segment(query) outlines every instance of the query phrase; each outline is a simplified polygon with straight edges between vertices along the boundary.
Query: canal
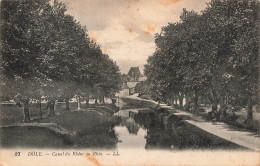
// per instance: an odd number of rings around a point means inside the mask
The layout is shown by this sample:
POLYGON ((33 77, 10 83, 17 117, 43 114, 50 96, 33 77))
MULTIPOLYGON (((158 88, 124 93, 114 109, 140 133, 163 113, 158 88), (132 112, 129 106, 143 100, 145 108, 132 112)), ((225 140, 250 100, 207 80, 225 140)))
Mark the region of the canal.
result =
POLYGON ((146 108, 137 108, 125 106, 112 116, 118 120, 118 122, 114 128, 115 133, 118 139, 117 145, 116 146, 118 150, 123 149, 129 149, 129 148, 150 150, 154 149, 177 150, 246 150, 246 148, 233 143, 216 136, 190 124, 179 117, 170 113, 159 113, 152 109, 146 108))

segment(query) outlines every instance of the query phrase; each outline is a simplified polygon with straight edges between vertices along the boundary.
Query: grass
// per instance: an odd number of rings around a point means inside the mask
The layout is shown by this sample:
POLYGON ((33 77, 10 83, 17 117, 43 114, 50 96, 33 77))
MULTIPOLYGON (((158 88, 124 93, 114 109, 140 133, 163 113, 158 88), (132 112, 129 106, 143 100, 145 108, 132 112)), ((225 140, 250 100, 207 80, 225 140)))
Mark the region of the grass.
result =
MULTIPOLYGON (((1 141, 3 146, 6 147, 24 146, 25 147, 62 148, 66 147, 67 148, 112 148, 116 145, 117 138, 113 130, 114 124, 110 119, 110 118, 113 113, 112 106, 109 108, 104 105, 96 108, 92 107, 89 109, 82 109, 77 111, 69 112, 64 112, 61 114, 34 120, 34 122, 43 123, 54 123, 63 128, 71 132, 76 134, 70 138, 67 138, 67 136, 54 133, 47 128, 35 127, 10 127, 2 128, 1 133, 4 137, 2 137, 1 141)), ((13 112, 14 120, 20 119, 14 116, 18 114, 15 114, 17 110, 9 108, 13 112)), ((32 111, 37 114, 36 110, 31 108, 32 111)))
MULTIPOLYGON (((241 129, 245 129, 249 131, 258 133, 259 135, 259 125, 260 121, 259 116, 260 118, 260 113, 257 112, 257 108, 255 105, 253 108, 253 126, 248 127, 245 122, 247 118, 247 111, 244 109, 241 110, 237 112, 227 111, 227 121, 226 123, 233 126, 241 129)), ((211 107, 210 105, 205 107, 205 106, 200 105, 201 110, 205 110, 202 112, 202 111, 197 115, 199 115, 205 119, 209 121, 211 121, 211 117, 207 113, 211 111, 211 107)))
POLYGON ((96 111, 81 111, 71 112, 65 113, 59 116, 49 117, 38 121, 41 123, 55 123, 59 126, 61 126, 66 129, 70 131, 76 132, 76 136, 73 139, 76 147, 82 148, 89 147, 101 147, 106 148, 113 147, 116 142, 116 138, 113 134, 113 127, 114 127, 112 122, 108 121, 108 116, 103 112, 109 109, 93 109, 96 111))
MULTIPOLYGON (((24 121, 23 107, 20 107, 14 104, 10 104, 6 105, 1 104, 0 107, 0 119, 1 125, 11 125, 15 123, 20 123, 24 121)), ((39 119, 40 117, 40 109, 36 104, 32 104, 32 102, 29 106, 30 114, 30 119, 32 120, 39 119)), ((65 103, 56 103, 55 106, 55 114, 63 114, 65 111, 65 103)), ((49 112, 49 110, 45 107, 47 107, 47 103, 42 103, 42 113, 44 118, 48 116, 49 112)), ((70 106, 71 110, 75 110, 77 107, 77 103, 70 103, 70 106)))
POLYGON ((5 148, 64 148, 69 147, 72 145, 72 141, 67 137, 58 134, 52 131, 47 128, 35 127, 10 127, 6 128, 2 128, 1 131, 1 146, 5 148))

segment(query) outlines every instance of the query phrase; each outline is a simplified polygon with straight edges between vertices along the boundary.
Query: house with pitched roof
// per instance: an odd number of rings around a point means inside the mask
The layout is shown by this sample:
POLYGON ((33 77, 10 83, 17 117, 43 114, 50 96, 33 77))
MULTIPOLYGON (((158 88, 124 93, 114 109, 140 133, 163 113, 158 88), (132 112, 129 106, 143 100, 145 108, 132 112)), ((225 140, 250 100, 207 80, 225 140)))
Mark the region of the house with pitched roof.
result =
POLYGON ((139 82, 139 78, 141 75, 141 71, 140 73, 139 67, 131 67, 128 73, 128 75, 130 79, 129 81, 134 82, 139 82))
POLYGON ((135 87, 139 82, 147 80, 145 76, 141 74, 139 67, 131 67, 129 70, 128 74, 123 74, 121 75, 122 85, 121 90, 118 95, 121 96, 127 96, 135 93, 135 87))
POLYGON ((146 77, 141 74, 139 67, 131 67, 127 75, 128 76, 127 85, 129 87, 129 91, 130 95, 135 93, 135 87, 139 82, 147 80, 146 79, 146 77))

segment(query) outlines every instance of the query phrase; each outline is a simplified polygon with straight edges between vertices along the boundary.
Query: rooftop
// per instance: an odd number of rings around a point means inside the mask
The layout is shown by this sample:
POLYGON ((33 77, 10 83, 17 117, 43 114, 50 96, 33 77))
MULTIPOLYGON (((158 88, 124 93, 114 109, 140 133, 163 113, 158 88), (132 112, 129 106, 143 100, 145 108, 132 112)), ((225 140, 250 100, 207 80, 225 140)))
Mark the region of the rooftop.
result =
POLYGON ((129 76, 133 77, 137 77, 141 76, 141 71, 140 73, 139 67, 131 67, 128 73, 129 76))

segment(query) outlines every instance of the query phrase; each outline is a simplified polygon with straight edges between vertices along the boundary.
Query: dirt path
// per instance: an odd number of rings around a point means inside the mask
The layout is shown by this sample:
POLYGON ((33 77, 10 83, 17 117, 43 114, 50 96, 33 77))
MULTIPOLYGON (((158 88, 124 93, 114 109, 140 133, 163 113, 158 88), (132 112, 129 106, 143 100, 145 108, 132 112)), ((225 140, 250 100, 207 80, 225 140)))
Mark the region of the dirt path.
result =
MULTIPOLYGON (((178 112, 177 113, 173 113, 174 115, 179 116, 185 116, 190 118, 189 120, 185 120, 185 121, 206 131, 222 138, 229 141, 245 147, 249 148, 253 150, 260 151, 260 137, 252 132, 246 131, 237 130, 233 127, 222 122, 214 122, 216 123, 209 122, 200 117, 197 116, 180 110, 174 110, 178 112)), ((164 107, 166 106, 161 106, 164 107)))

